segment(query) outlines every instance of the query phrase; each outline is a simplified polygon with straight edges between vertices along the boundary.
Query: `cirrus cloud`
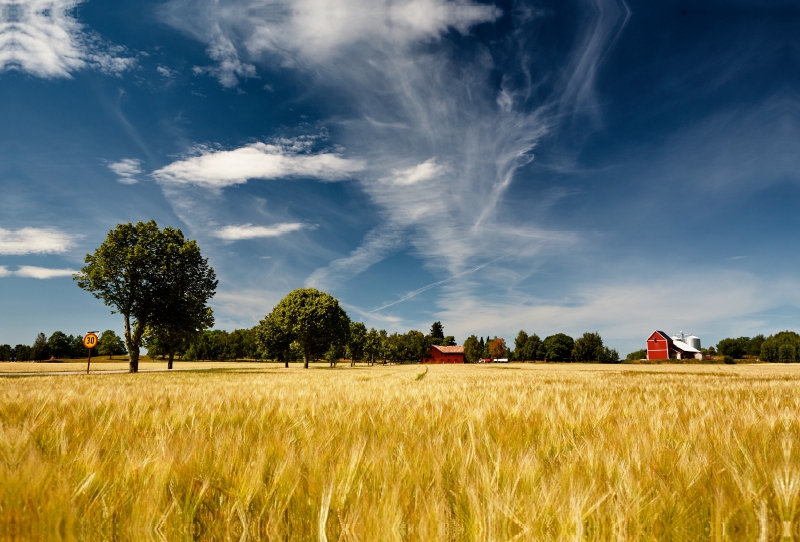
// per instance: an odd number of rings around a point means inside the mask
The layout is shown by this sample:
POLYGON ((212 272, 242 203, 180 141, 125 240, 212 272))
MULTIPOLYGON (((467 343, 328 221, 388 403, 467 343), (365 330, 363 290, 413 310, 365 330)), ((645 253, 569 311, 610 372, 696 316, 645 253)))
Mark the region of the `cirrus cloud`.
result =
POLYGON ((136 59, 121 56, 124 51, 122 47, 105 45, 102 39, 79 23, 71 13, 84 0, 27 0, 23 2, 12 0, 0 0, 0 71, 13 70, 21 71, 43 78, 71 77, 71 73, 86 68, 93 68, 106 73, 117 74, 133 67, 136 59))

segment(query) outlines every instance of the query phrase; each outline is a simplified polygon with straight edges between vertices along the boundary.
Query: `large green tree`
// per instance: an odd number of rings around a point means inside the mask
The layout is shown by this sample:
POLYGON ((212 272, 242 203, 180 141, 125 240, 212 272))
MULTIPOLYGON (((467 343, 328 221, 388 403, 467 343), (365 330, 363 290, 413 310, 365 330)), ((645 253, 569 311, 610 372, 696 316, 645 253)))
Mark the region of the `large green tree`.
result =
POLYGON ((323 356, 331 346, 344 346, 349 336, 350 319, 334 297, 312 288, 304 288, 292 291, 276 305, 270 315, 273 324, 292 341, 296 341, 303 353, 304 367, 308 368, 309 361, 323 356))
POLYGON ((93 254, 86 254, 85 265, 75 277, 78 286, 90 292, 123 316, 125 344, 130 356, 130 372, 138 372, 140 347, 144 333, 148 328, 166 330, 173 345, 185 331, 195 332, 211 322, 211 313, 205 302, 214 294, 217 283, 214 271, 202 257, 195 241, 185 239, 181 230, 168 227, 161 230, 153 220, 146 222, 120 224, 108 233, 107 238, 93 254))
POLYGON ((561 333, 557 333, 557 334, 546 337, 543 342, 544 351, 546 360, 553 361, 565 361, 570 359, 574 346, 574 340, 568 335, 561 333))

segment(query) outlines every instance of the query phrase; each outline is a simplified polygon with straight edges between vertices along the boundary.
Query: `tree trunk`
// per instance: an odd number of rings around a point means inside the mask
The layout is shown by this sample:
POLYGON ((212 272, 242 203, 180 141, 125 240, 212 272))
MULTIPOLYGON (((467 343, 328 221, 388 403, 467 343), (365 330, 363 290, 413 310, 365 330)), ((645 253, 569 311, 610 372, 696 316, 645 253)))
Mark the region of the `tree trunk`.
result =
POLYGON ((304 368, 307 369, 308 369, 309 365, 309 361, 308 360, 309 356, 307 352, 304 351, 303 355, 304 363, 304 368))
POLYGON ((174 346, 170 346, 168 361, 168 369, 171 370, 173 369, 173 365, 174 351, 175 350, 174 346))
POLYGON ((131 332, 130 318, 130 314, 124 314, 124 335, 126 347, 128 349, 129 357, 129 372, 134 373, 138 372, 138 367, 139 353, 138 346, 134 349, 134 339, 131 332))

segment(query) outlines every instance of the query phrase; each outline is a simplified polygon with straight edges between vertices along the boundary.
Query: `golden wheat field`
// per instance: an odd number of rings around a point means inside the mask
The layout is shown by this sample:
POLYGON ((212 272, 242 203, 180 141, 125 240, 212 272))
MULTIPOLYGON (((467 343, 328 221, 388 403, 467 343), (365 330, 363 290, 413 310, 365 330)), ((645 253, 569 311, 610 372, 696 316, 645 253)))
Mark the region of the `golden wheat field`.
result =
POLYGON ((306 370, 257 364, 233 366, 228 370, 0 378, 0 539, 171 540, 741 540, 790 540, 800 538, 800 367, 781 365, 727 366, 619 366, 532 364, 501 366, 385 366, 306 370))

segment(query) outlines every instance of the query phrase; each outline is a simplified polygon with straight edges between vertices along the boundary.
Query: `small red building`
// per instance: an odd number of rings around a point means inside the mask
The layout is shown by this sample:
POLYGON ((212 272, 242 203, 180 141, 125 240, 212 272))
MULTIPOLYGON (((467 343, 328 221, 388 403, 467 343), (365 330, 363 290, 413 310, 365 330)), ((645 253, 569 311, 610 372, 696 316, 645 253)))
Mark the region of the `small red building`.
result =
POLYGON ((662 331, 655 330, 647 340, 647 360, 662 359, 702 359, 702 353, 698 350, 683 342, 672 338, 662 331))
POLYGON ((429 357, 422 360, 423 363, 465 363, 464 346, 441 346, 433 345, 430 350, 429 357))

